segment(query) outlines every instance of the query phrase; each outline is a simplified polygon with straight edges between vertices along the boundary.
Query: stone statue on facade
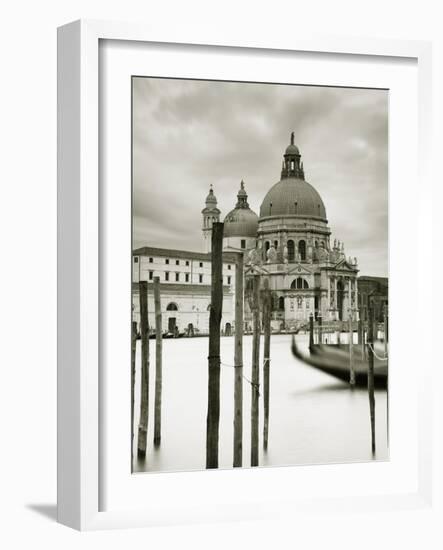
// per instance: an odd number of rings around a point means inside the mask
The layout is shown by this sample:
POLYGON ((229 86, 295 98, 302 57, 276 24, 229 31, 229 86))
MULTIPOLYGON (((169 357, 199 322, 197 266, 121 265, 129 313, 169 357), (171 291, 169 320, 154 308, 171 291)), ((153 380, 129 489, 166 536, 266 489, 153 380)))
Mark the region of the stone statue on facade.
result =
POLYGON ((286 265, 288 262, 288 249, 286 245, 285 244, 283 251, 283 260, 286 265))
POLYGON ((256 265, 258 262, 258 255, 256 249, 251 249, 248 254, 249 263, 253 265, 256 265))
POLYGON ((273 245, 268 249, 267 254, 267 263, 276 263, 277 259, 277 253, 273 245))

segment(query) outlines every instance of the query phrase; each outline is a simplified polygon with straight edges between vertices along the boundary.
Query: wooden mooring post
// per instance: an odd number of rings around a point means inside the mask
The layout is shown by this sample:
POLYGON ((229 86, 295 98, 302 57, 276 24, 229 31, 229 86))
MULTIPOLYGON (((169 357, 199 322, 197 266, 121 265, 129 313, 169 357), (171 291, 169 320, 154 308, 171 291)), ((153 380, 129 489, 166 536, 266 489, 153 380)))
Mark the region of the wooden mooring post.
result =
POLYGON ((318 317, 318 344, 322 344, 323 343, 322 324, 322 316, 321 312, 319 312, 318 317))
POLYGON ((366 355, 366 337, 365 322, 367 315, 365 310, 362 306, 360 316, 361 316, 360 320, 361 324, 361 359, 364 360, 366 355))
POLYGON ((314 317, 312 311, 309 316, 309 349, 310 351, 313 349, 314 343, 314 317))
POLYGON ((156 341, 156 367, 155 390, 154 417, 154 446, 159 446, 161 442, 161 420, 162 398, 162 320, 161 307, 160 284, 160 277, 154 277, 154 297, 155 319, 156 341))
MULTIPOLYGON (((386 304, 383 311, 384 335, 384 357, 388 360, 388 329, 389 331, 388 324, 388 314, 386 304)), ((389 366, 388 368, 387 381, 386 390, 387 388, 386 403, 387 425, 387 443, 389 447, 390 435, 389 409, 389 366)))
POLYGON ((265 279, 264 283, 265 287, 263 293, 263 329, 264 333, 263 382, 264 423, 263 432, 263 447, 266 451, 268 447, 269 421, 270 384, 270 351, 271 329, 271 295, 269 287, 269 281, 265 279))
POLYGON ((261 331, 260 320, 260 275, 253 275, 253 330, 252 353, 252 364, 251 391, 252 395, 251 402, 251 466, 258 466, 259 449, 259 366, 260 344, 260 335, 261 331))
POLYGON ((137 322, 133 321, 131 325, 131 457, 133 457, 134 435, 134 420, 135 398, 135 382, 136 360, 136 353, 137 331, 137 322))
POLYGON ((222 257, 223 231, 224 224, 215 222, 212 227, 211 254, 211 300, 209 324, 209 344, 208 367, 208 398, 206 444, 206 468, 218 468, 219 427, 220 409, 220 328, 222 313, 223 289, 222 268, 223 264, 222 257))
POLYGON ((148 312, 148 285, 147 281, 139 281, 140 317, 141 347, 141 387, 140 410, 140 415, 138 431, 138 456, 141 458, 145 457, 147 446, 147 435, 149 408, 149 335, 148 312))
POLYGON ((239 252, 236 264, 235 293, 235 327, 234 350, 234 363, 235 367, 234 376, 234 430, 233 453, 233 467, 242 467, 243 445, 242 447, 243 437, 243 299, 244 276, 243 267, 243 254, 239 252))
POLYGON ((370 411, 371 439, 371 448, 374 456, 376 448, 375 433, 375 405, 374 382, 374 333, 374 313, 372 307, 368 307, 368 312, 368 386, 368 391, 370 411))
POLYGON ((355 386, 355 373, 354 366, 353 343, 353 315, 351 310, 349 313, 349 354, 350 376, 350 384, 351 386, 355 386))

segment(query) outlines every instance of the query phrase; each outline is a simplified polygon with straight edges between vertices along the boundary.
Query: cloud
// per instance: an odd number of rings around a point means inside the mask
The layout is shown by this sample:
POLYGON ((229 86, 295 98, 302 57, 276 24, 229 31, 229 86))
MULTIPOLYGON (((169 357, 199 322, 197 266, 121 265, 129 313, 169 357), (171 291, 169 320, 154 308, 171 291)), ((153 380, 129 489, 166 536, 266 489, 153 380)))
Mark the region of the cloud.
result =
POLYGON ((282 156, 292 130, 302 154, 307 180, 318 190, 324 201, 333 236, 345 242, 347 255, 358 256, 361 273, 373 275, 386 275, 388 266, 388 96, 386 91, 340 88, 144 78, 133 78, 133 92, 134 244, 201 250, 203 245, 201 234, 201 213, 209 185, 213 185, 223 217, 234 207, 240 180, 244 178, 252 210, 259 212, 261 202, 269 188, 279 180, 282 156))

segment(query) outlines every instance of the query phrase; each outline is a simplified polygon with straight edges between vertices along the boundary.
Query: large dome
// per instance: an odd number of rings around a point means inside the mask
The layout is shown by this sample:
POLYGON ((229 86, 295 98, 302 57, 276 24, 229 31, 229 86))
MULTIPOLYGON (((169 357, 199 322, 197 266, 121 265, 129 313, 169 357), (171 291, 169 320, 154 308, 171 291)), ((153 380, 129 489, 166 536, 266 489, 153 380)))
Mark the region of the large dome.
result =
POLYGON ((236 208, 227 214, 224 221, 224 237, 256 237, 258 226, 258 217, 256 213, 249 209, 241 208, 236 208))
POLYGON ((323 202, 319 194, 314 187, 303 179, 292 177, 285 177, 271 188, 266 195, 260 208, 260 218, 271 216, 294 215, 302 217, 312 217, 326 221, 326 210, 323 202))

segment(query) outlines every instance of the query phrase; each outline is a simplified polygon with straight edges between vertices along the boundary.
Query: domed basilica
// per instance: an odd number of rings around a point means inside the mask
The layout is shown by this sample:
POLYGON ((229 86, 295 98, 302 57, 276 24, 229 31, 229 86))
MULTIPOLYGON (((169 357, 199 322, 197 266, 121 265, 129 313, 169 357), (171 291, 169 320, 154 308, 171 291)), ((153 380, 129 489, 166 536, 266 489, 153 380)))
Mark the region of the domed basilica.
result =
MULTIPOLYGON (((284 152, 280 180, 269 189, 260 206, 259 216, 250 208, 244 182, 240 184, 235 208, 224 217, 224 251, 244 251, 246 284, 247 289, 252 274, 258 274, 268 279, 273 298, 273 325, 275 329, 290 328, 308 319, 311 311, 317 319, 320 314, 324 320, 348 320, 351 313, 357 319, 357 259, 345 257, 344 244, 336 239, 331 243, 331 235, 324 203, 319 193, 306 179, 299 149, 294 143, 294 133, 291 133, 290 143, 284 152)), ((203 235, 206 253, 210 251, 212 223, 220 221, 220 211, 217 207, 217 200, 211 187, 203 211, 203 235)))
MULTIPOLYGON (((290 330, 307 321, 311 313, 325 321, 346 321, 353 312, 355 321, 358 317, 357 260, 345 257, 344 245, 335 239, 332 243, 325 206, 317 190, 306 181, 301 155, 291 133, 290 143, 284 152, 280 180, 271 187, 263 199, 258 216, 250 206, 244 182, 240 183, 236 205, 224 218, 224 252, 244 252, 246 292, 250 289, 253 274, 258 274, 268 280, 273 299, 272 326, 274 330, 290 330)), ((170 333, 207 334, 209 329, 209 316, 211 296, 211 236, 213 223, 222 220, 214 191, 211 186, 202 213, 203 252, 144 246, 133 251, 132 279, 133 283, 133 320, 139 323, 139 281, 148 281, 148 306, 150 327, 155 324, 154 311, 153 281, 158 277, 160 285, 163 330, 170 333)), ((225 254, 223 260, 223 301, 222 326, 225 334, 229 334, 234 327, 235 269, 231 255, 225 254)), ((251 312, 245 299, 245 329, 251 328, 251 312)))

